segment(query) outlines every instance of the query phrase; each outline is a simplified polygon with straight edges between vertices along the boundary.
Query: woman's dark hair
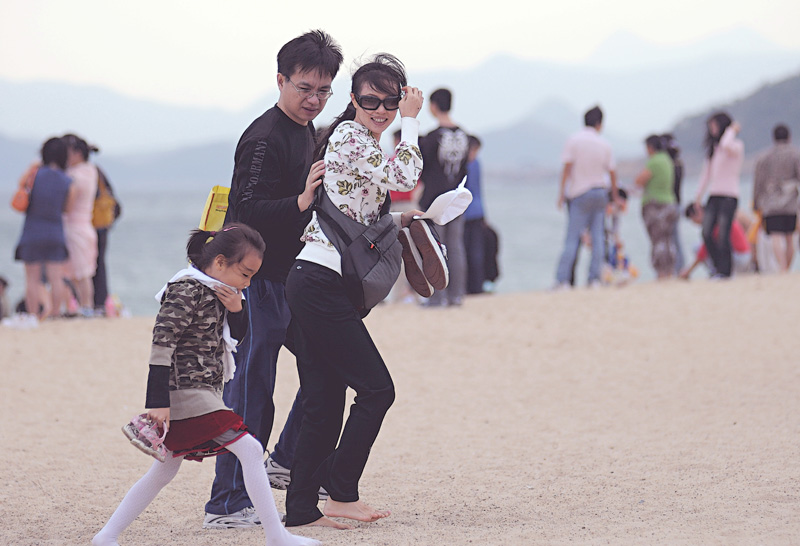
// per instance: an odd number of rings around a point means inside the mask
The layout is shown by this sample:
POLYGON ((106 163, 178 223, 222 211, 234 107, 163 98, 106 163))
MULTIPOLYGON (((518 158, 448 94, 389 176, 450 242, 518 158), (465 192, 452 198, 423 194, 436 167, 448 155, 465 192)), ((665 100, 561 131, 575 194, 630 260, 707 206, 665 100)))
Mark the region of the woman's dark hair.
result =
POLYGON ((89 152, 99 152, 99 147, 92 145, 90 145, 83 139, 74 134, 67 134, 62 137, 68 149, 71 149, 80 152, 84 160, 87 161, 89 157, 89 152))
POLYGON ((646 138, 645 143, 646 145, 655 151, 663 151, 663 140, 660 136, 656 135, 651 135, 646 138))
POLYGON ((266 247, 261 235, 254 229, 244 224, 238 223, 231 223, 218 232, 196 229, 192 231, 187 246, 187 255, 190 261, 196 268, 203 270, 210 265, 218 255, 223 255, 229 264, 235 264, 241 262, 250 250, 255 250, 263 257, 266 247))
POLYGON ((67 160, 67 148, 65 142, 60 138, 49 138, 43 145, 41 151, 42 162, 44 165, 53 164, 57 165, 62 170, 66 170, 67 160))
POLYGON ((673 134, 669 133, 661 134, 663 149, 667 151, 670 156, 674 161, 678 160, 680 153, 680 147, 677 142, 673 134))
POLYGON ((322 74, 335 78, 343 59, 341 48, 328 34, 321 30, 312 30, 286 43, 280 50, 277 56, 278 72, 289 78, 297 72, 316 71, 322 74))
MULTIPOLYGON (((385 53, 381 53, 374 56, 371 61, 358 68, 352 77, 351 92, 355 94, 360 94, 365 84, 371 86, 375 91, 392 96, 400 96, 402 88, 407 85, 407 77, 403 63, 393 56, 385 53)), ((344 121, 351 121, 355 119, 356 109, 351 100, 345 109, 318 138, 315 153, 315 161, 324 158, 328 141, 338 125, 344 121)))
POLYGON ((707 131, 704 144, 705 144, 707 157, 710 159, 713 155, 716 146, 719 142, 723 133, 732 123, 732 119, 726 112, 717 112, 708 118, 706 123, 707 131), (713 120, 718 128, 718 132, 716 136, 712 135, 708 126, 713 120))

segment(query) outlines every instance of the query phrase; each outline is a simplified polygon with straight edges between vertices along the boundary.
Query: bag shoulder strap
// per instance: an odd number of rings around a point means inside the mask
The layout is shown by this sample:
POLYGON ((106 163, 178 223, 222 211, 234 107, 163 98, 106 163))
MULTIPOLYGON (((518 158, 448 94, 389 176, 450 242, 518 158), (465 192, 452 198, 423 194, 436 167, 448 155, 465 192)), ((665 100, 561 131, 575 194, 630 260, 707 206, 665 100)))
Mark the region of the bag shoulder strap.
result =
MULTIPOLYGON (((322 185, 317 188, 312 208, 317 214, 322 230, 341 254, 357 238, 367 231, 371 226, 366 226, 348 216, 337 207, 330 198, 322 185)), ((383 206, 387 203, 383 202, 381 218, 388 212, 388 207, 383 206), (387 212, 382 211, 385 207, 387 212)))
POLYGON ((34 182, 36 176, 40 167, 38 164, 32 164, 28 169, 23 175, 19 182, 19 187, 29 193, 31 192, 34 182))

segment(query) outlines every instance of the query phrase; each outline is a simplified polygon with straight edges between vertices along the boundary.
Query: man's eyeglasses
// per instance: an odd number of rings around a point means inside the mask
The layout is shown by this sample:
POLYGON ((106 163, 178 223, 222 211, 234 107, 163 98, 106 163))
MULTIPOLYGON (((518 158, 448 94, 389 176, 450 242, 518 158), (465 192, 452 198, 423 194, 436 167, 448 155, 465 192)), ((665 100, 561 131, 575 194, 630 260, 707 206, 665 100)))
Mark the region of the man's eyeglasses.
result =
POLYGON ((327 100, 333 94, 333 90, 320 91, 316 91, 303 87, 299 88, 293 83, 289 77, 286 77, 287 80, 301 96, 307 99, 310 99, 315 96, 320 100, 327 100))
POLYGON ((372 111, 376 110, 383 104, 385 109, 389 111, 398 110, 402 96, 391 96, 381 100, 377 97, 372 95, 354 95, 359 106, 365 110, 372 111))

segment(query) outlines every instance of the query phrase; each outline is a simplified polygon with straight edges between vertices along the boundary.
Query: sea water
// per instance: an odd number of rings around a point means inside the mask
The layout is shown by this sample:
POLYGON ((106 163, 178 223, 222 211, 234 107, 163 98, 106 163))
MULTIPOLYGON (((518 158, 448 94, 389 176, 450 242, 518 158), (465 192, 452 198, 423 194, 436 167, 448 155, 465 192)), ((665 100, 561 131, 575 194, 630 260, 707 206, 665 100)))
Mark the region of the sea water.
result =
MULTIPOLYGON (((196 192, 161 190, 157 195, 127 187, 114 187, 123 208, 122 216, 109 232, 106 258, 110 293, 117 295, 126 309, 134 315, 154 315, 160 307, 153 296, 174 273, 185 266, 185 246, 190 230, 197 227, 209 188, 199 186, 196 192)), ((557 262, 563 247, 567 218, 566 209, 557 210, 558 179, 554 177, 509 181, 484 174, 484 207, 487 221, 499 234, 499 278, 496 284, 496 292, 507 293, 546 290, 554 285, 557 262)), ((13 261, 13 254, 25 217, 8 206, 0 207, 0 274, 10 282, 8 300, 12 306, 24 297, 24 268, 22 263, 13 261)), ((639 198, 634 194, 629 200, 627 213, 621 219, 621 232, 627 255, 640 273, 635 282, 650 282, 655 276, 649 261, 650 245, 641 216, 639 198)), ((682 216, 679 226, 685 259, 689 264, 700 239, 700 228, 682 216)), ((589 249, 581 248, 575 277, 578 288, 585 287, 590 257, 589 249)), ((752 193, 752 180, 743 179, 739 207, 749 212, 752 193)), ((684 205, 695 195, 697 180, 689 179, 683 184, 684 205)), ((0 204, 9 202, 11 195, 8 189, 0 197, 0 204)), ((632 180, 620 180, 623 187, 631 188, 632 180)))

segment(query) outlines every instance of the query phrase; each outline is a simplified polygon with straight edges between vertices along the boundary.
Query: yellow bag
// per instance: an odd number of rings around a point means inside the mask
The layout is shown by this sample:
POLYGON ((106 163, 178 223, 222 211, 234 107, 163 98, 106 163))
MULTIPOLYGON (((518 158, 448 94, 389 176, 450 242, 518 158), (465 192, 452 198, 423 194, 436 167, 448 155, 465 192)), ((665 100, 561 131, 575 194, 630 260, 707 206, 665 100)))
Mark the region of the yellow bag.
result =
POLYGON ((93 209, 92 220, 93 227, 96 229, 106 229, 110 227, 120 215, 121 208, 112 193, 106 177, 102 171, 98 167, 98 189, 93 209))
POLYGON ((217 231, 222 228, 228 208, 228 199, 230 188, 218 185, 212 188, 209 194, 204 207, 199 225, 199 229, 207 231, 217 231))

